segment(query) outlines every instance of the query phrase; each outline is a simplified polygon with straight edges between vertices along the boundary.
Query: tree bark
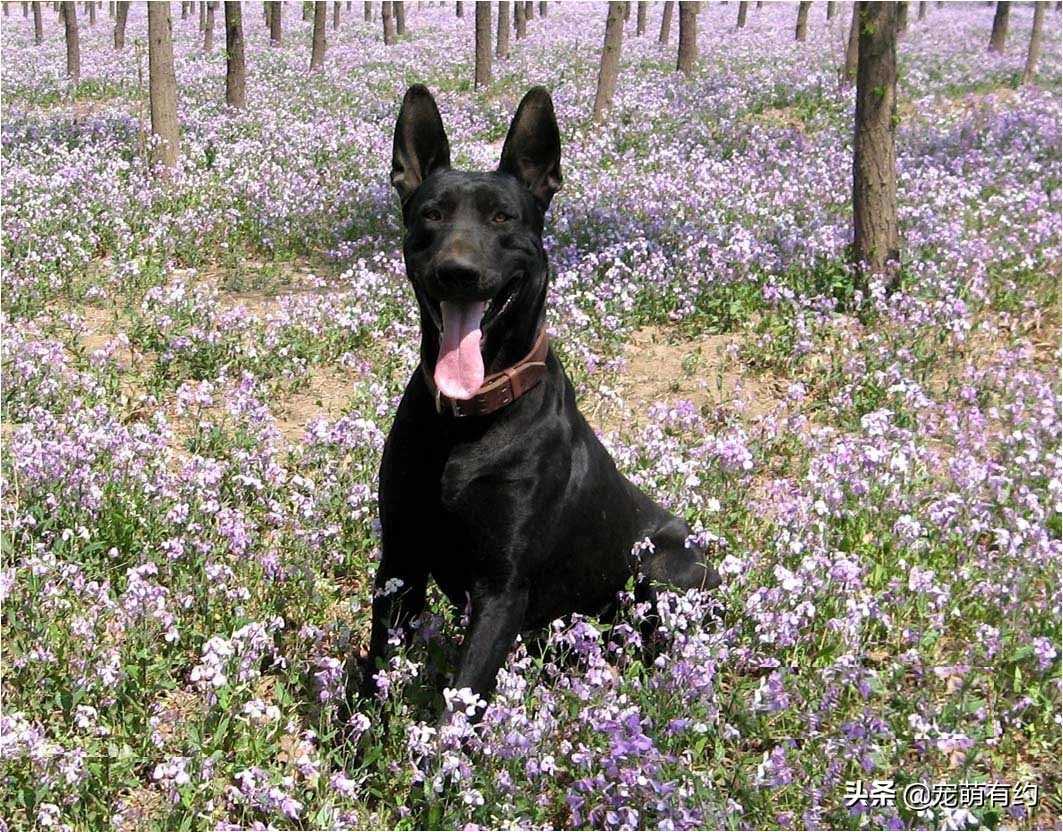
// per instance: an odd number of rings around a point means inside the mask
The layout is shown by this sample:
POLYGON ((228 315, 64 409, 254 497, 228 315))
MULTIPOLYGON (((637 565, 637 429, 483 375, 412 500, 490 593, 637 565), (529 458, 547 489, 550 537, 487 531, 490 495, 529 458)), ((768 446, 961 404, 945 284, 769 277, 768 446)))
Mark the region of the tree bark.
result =
POLYGON ((129 0, 117 0, 116 5, 116 18, 114 34, 114 47, 116 51, 120 51, 124 48, 125 42, 125 32, 128 16, 129 4, 129 0))
POLYGON ((602 52, 596 94, 592 114, 593 120, 597 122, 603 121, 607 110, 611 109, 618 79, 624 24, 622 2, 609 2, 605 30, 605 38, 602 52))
POLYGON ((406 25, 404 0, 393 0, 392 6, 395 25, 396 35, 400 37, 404 36, 406 32, 406 25))
POLYGON ((694 71, 697 58, 697 3, 689 1, 679 3, 679 41, 677 63, 677 70, 689 76, 694 71))
POLYGON ((366 0, 363 4, 363 16, 365 22, 372 22, 373 8, 371 0, 366 0))
POLYGON ((242 3, 225 0, 224 7, 226 34, 226 53, 227 61, 226 84, 226 104, 236 108, 244 108, 246 104, 246 68, 244 50, 244 39, 242 29, 242 3))
POLYGON ((325 35, 327 9, 325 0, 315 0, 314 5, 312 48, 310 63, 310 71, 320 68, 323 64, 326 46, 325 35))
POLYGON ((1028 51, 1025 65, 1021 81, 1024 85, 1032 82, 1035 75, 1041 47, 1043 24, 1046 2, 1034 2, 1034 14, 1028 51))
POLYGON ((525 20, 530 21, 534 19, 534 4, 533 0, 525 0, 524 4, 525 8, 525 20))
POLYGON ((795 39, 800 42, 806 41, 807 31, 808 14, 812 2, 800 2, 798 5, 798 12, 795 33, 795 39))
POLYGON ((341 2, 338 0, 333 3, 333 30, 339 30, 341 21, 341 2))
POLYGON ((31 2, 33 14, 35 43, 40 45, 43 41, 43 16, 41 6, 42 2, 31 2))
POLYGON ((647 23, 648 9, 648 3, 643 0, 639 0, 637 4, 636 27, 636 35, 641 37, 645 32, 647 23))
POLYGON ((517 0, 513 3, 514 11, 514 33, 515 39, 519 40, 525 38, 527 34, 525 7, 523 0, 517 0))
POLYGON ((153 134, 158 138, 153 151, 153 162, 172 170, 179 156, 179 129, 177 117, 177 89, 174 68, 170 12, 170 3, 148 3, 148 51, 150 114, 153 134))
POLYGON ((546 17, 548 10, 548 3, 544 0, 540 0, 539 5, 539 13, 540 17, 546 17))
POLYGON ((738 6, 738 14, 736 26, 737 29, 741 29, 745 27, 747 20, 748 2, 739 2, 738 6))
POLYGON ((203 51, 210 53, 213 49, 213 38, 215 19, 215 14, 216 4, 215 0, 210 0, 206 3, 205 20, 203 34, 204 34, 203 51))
POLYGON ((474 85, 475 89, 480 89, 491 84, 492 66, 492 51, 491 36, 492 32, 491 3, 487 0, 477 0, 475 7, 475 52, 474 85))
POLYGON ((859 21, 859 6, 854 2, 852 10, 852 17, 842 73, 842 81, 846 85, 850 86, 856 83, 858 65, 859 21))
POLYGON ((282 3, 272 0, 272 9, 270 17, 270 47, 281 47, 283 40, 283 35, 282 22, 283 12, 282 3))
POLYGON ((896 116, 896 2, 859 2, 859 35, 853 173, 854 264, 857 270, 857 285, 866 299, 870 275, 883 275, 889 266, 899 261, 900 247, 897 215, 896 170, 894 139, 896 116))
POLYGON ((80 49, 76 10, 76 3, 67 1, 62 4, 65 29, 66 51, 66 75, 76 83, 80 81, 80 49))
POLYGON ((498 5, 498 17, 496 42, 496 56, 503 58, 508 58, 510 47, 510 3, 503 0, 499 0, 498 5))
POLYGON ((898 36, 907 32, 908 28, 908 2, 897 2, 897 14, 896 31, 898 36))
POLYGON ((663 45, 668 45, 670 38, 670 34, 672 19, 674 11, 675 0, 666 0, 663 10, 662 19, 658 42, 663 45))
POLYGON ((836 9, 836 3, 831 0, 826 3, 826 18, 829 22, 831 20, 835 17, 836 9))
POLYGON ((1001 0, 996 3, 996 7, 989 46, 989 51, 995 53, 1003 53, 1004 51, 1008 27, 1010 4, 1005 0, 1001 0))
POLYGON ((464 18, 463 8, 463 4, 458 0, 458 2, 455 2, 455 13, 456 17, 460 18, 464 18))
POLYGON ((381 16, 384 40, 385 45, 394 45, 397 41, 392 4, 391 0, 385 0, 381 4, 381 16))
POLYGON ((917 21, 920 22, 924 21, 926 17, 928 2, 919 2, 918 9, 917 17, 917 21))
POLYGON ((92 0, 86 3, 86 10, 88 13, 88 23, 90 27, 94 26, 96 21, 96 4, 92 0))

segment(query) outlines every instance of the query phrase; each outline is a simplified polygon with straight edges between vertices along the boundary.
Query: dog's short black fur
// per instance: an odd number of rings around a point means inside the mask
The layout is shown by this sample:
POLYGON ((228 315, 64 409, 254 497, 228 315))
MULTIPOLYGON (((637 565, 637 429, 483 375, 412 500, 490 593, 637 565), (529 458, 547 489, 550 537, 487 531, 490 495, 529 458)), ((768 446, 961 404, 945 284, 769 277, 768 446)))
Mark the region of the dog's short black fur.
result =
MULTIPOLYGON (((689 526, 654 503, 621 474, 576 407, 574 389, 552 349, 547 356, 545 379, 512 403, 488 415, 461 417, 439 407, 430 379, 460 381, 469 373, 455 371, 458 335, 477 337, 486 374, 511 366, 528 354, 544 323, 548 270, 542 243, 543 216, 561 182, 559 133, 550 96, 543 88, 531 88, 519 106, 506 138, 498 171, 469 173, 452 170, 448 142, 437 106, 427 89, 417 84, 406 92, 395 130, 392 179, 402 202, 405 265, 421 311, 421 363, 408 383, 384 450, 379 495, 384 550, 375 582, 370 649, 361 693, 375 692, 374 670, 386 649, 389 628, 403 626, 423 609, 429 575, 459 607, 471 599, 471 620, 454 683, 487 697, 517 634, 573 612, 602 614, 615 607, 618 592, 635 575, 642 598, 650 598, 655 582, 682 588, 716 588, 720 579, 699 548, 686 546, 689 526), (649 537, 654 550, 635 558, 632 545, 649 537), (436 365, 449 349, 450 376, 436 365), (463 330, 447 339, 442 330, 449 325, 463 330)), ((475 355, 467 346, 459 362, 464 368, 475 355)))

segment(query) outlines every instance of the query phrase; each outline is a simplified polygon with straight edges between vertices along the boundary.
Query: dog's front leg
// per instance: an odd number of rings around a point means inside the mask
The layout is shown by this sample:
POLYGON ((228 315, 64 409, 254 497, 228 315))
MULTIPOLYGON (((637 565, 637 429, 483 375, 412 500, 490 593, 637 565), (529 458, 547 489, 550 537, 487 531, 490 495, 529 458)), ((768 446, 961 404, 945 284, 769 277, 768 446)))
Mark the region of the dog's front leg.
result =
MULTIPOLYGON (((472 595, 472 611, 469 629, 464 641, 462 653, 453 687, 460 689, 466 687, 486 700, 495 688, 497 675, 521 629, 528 603, 528 588, 507 588, 502 590, 475 590, 472 595)), ((478 709, 471 719, 476 722, 483 716, 483 709, 478 709)))

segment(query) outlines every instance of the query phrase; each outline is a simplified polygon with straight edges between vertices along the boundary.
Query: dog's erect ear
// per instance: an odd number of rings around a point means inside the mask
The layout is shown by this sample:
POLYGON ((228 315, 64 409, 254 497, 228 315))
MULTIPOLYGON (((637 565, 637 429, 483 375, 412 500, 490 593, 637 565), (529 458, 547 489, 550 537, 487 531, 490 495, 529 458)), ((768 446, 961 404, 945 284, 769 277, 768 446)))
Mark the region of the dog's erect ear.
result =
POLYGON ((440 113, 432 96, 425 86, 419 84, 410 87, 404 97, 396 125, 393 148, 391 180, 403 204, 430 173, 438 168, 450 168, 450 150, 440 113))
POLYGON ((511 174, 527 187, 545 212, 554 193, 561 187, 562 179, 560 164, 560 137, 552 101, 548 92, 543 87, 533 87, 524 97, 515 114, 503 147, 499 168, 500 172, 511 174))

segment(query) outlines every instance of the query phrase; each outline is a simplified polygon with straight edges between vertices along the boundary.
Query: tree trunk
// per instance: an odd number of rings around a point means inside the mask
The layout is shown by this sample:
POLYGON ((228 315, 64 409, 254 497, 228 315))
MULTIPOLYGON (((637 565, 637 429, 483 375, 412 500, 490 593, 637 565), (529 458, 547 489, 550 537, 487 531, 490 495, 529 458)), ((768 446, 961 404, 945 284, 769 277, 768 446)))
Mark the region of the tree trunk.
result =
POLYGON ((836 2, 831 1, 826 3, 826 18, 828 21, 832 20, 835 16, 836 10, 836 2))
POLYGON ((896 2, 859 2, 859 34, 853 175, 854 264, 858 270, 857 286, 867 300, 869 276, 884 274, 889 264, 898 262, 900 249, 897 214, 896 171, 894 140, 896 113, 896 2))
POLYGON ((544 0, 540 0, 539 5, 539 13, 540 17, 546 17, 548 9, 548 3, 544 0))
POLYGON ((204 51, 210 53, 213 49, 213 38, 215 19, 215 14, 216 4, 215 0, 210 0, 206 4, 203 47, 204 51))
POLYGON ((640 0, 637 5, 637 12, 636 35, 641 37, 645 32, 647 23, 648 9, 648 2, 640 0))
POLYGON ((858 65, 859 19, 859 12, 858 5, 854 2, 852 10, 852 17, 842 73, 842 80, 845 85, 851 86, 856 83, 858 65))
POLYGON ((1046 2, 1035 2, 1032 28, 1026 61, 1021 81, 1022 85, 1031 83, 1035 75, 1041 47, 1043 24, 1046 2))
POLYGON ((679 2, 679 42, 677 64, 677 70, 689 76, 694 71, 697 58, 697 2, 679 2))
POLYGON ((363 16, 365 22, 371 22, 372 20, 373 8, 371 0, 366 0, 363 4, 363 16))
POLYGON ((463 11, 463 4, 459 1, 455 3, 455 13, 456 17, 461 18, 464 16, 463 11))
POLYGON ((514 11, 514 35, 517 40, 524 39, 527 35, 527 31, 525 10, 525 6, 523 0, 517 0, 513 3, 514 11))
POLYGON ((41 44, 43 41, 43 16, 40 2, 32 2, 35 44, 41 44))
POLYGON ((78 83, 80 79, 80 57, 79 36, 76 12, 76 3, 67 1, 62 4, 65 29, 66 51, 66 74, 74 83, 78 83))
POLYGON ((748 2, 739 2, 738 6, 738 14, 736 28, 741 29, 745 27, 747 19, 748 6, 748 2))
POLYGON ((241 3, 225 0, 224 7, 226 34, 226 53, 227 61, 226 84, 226 104, 236 108, 244 108, 246 104, 246 68, 244 52, 244 39, 242 29, 242 14, 241 3))
POLYGON ((989 52, 999 53, 1003 53, 1005 48, 1005 43, 1007 34, 1010 5, 1006 0, 1000 0, 996 5, 989 47, 989 52))
POLYGON ((491 36, 492 32, 491 3, 487 0, 477 0, 475 7, 475 52, 474 85, 476 89, 480 89, 491 84, 492 66, 492 51, 491 36))
POLYGON ((327 9, 325 0, 315 0, 314 5, 312 48, 310 63, 310 70, 312 71, 323 66, 326 45, 325 36, 327 9))
POLYGON ((396 33, 397 37, 401 37, 405 35, 406 31, 405 12, 405 8, 403 0, 393 0, 392 7, 396 33))
POLYGON ((908 26, 908 2, 897 2, 897 14, 896 31, 898 36, 907 32, 908 26))
POLYGON ((525 0, 524 4, 525 8, 525 20, 530 21, 534 19, 534 4, 533 0, 525 0))
POLYGON ((508 58, 510 46, 510 3, 503 0, 499 0, 498 5, 498 15, 496 52, 494 53, 501 58, 508 58))
POLYGON ((918 22, 921 22, 925 20, 927 12, 927 2, 919 2, 918 8, 917 19, 918 22))
POLYGON ((666 0, 663 10, 662 19, 658 42, 663 45, 668 45, 670 38, 670 32, 673 14, 674 10, 675 0, 666 0))
POLYGON ((806 41, 807 31, 808 14, 812 2, 800 2, 798 5, 798 11, 795 35, 795 39, 800 42, 806 41))
POLYGON ((174 67, 170 12, 170 4, 166 2, 148 4, 148 55, 150 112, 152 132, 158 138, 153 151, 153 162, 172 169, 175 165, 179 154, 179 130, 177 116, 177 88, 174 67))
POLYGON ((602 52, 596 94, 592 114, 593 121, 603 122, 606 110, 611 109, 618 79, 624 24, 622 2, 609 2, 605 30, 605 38, 602 52))
POLYGON ((281 47, 283 40, 282 21, 283 13, 282 4, 273 0, 270 18, 270 47, 281 47))
POLYGON ((381 18, 383 27, 384 45, 394 45, 397 41, 392 4, 391 0, 385 0, 381 4, 381 18))
POLYGON ((91 2, 86 3, 88 15, 88 22, 90 27, 95 25, 96 19, 96 6, 95 2, 91 2))
POLYGON ((116 5, 116 18, 114 34, 114 47, 116 51, 120 51, 124 48, 126 23, 128 18, 129 0, 117 0, 116 5))
POLYGON ((341 17, 341 2, 337 0, 333 3, 333 31, 340 29, 341 17))

